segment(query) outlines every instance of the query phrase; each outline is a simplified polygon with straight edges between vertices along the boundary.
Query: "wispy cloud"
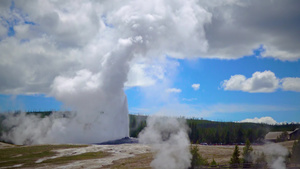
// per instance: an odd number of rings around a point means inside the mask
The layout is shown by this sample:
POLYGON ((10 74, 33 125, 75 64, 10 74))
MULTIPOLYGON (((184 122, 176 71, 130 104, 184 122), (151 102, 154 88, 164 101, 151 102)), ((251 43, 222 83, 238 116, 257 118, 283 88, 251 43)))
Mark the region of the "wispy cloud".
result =
POLYGON ((269 105, 251 104, 215 104, 211 105, 196 105, 194 106, 201 110, 201 112, 208 114, 221 113, 246 113, 257 112, 255 113, 262 112, 269 112, 286 111, 290 111, 299 110, 299 108, 293 107, 279 106, 273 105, 269 105))
POLYGON ((197 98, 182 98, 183 101, 193 101, 197 100, 197 98))
MULTIPOLYGON (((158 114, 170 116, 183 116, 189 118, 193 117, 198 118, 212 118, 217 116, 215 115, 226 114, 231 115, 236 113, 240 114, 245 113, 259 113, 270 112, 291 111, 300 110, 300 108, 298 107, 292 107, 278 106, 270 105, 248 104, 213 104, 209 105, 197 104, 177 103, 179 102, 175 103, 171 103, 163 106, 152 108, 147 109, 148 111, 147 115, 148 114, 158 114)), ((266 119, 261 119, 264 120, 266 119)))
POLYGON ((195 91, 199 90, 200 86, 200 84, 192 84, 192 86, 191 86, 195 91))
POLYGON ((166 89, 166 92, 169 93, 180 93, 181 91, 181 89, 175 88, 170 88, 166 89))

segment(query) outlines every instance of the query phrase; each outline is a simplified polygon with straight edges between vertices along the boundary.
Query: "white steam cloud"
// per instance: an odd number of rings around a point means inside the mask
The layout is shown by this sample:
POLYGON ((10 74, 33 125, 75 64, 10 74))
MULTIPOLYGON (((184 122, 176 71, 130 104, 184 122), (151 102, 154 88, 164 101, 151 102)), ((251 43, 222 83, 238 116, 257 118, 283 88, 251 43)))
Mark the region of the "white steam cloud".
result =
MULTIPOLYGON (((75 116, 69 119, 50 116, 39 120, 32 116, 18 115, 17 119, 7 118, 5 124, 11 127, 10 133, 4 133, 3 138, 17 144, 66 143, 86 143, 101 142, 128 136, 128 115, 127 100, 124 91, 125 85, 130 86, 138 85, 143 86, 148 85, 138 81, 130 74, 132 65, 153 64, 153 60, 158 61, 165 60, 166 56, 176 58, 194 57, 206 51, 208 46, 205 36, 204 25, 211 21, 211 14, 197 4, 196 0, 186 1, 182 0, 170 1, 146 1, 134 0, 129 2, 111 1, 102 1, 98 3, 87 1, 76 3, 64 1, 60 2, 46 1, 42 3, 25 3, 18 1, 12 3, 11 8, 0 12, 7 21, 16 20, 12 25, 15 29, 15 36, 8 36, 0 42, 0 50, 12 57, 5 57, 0 64, 1 72, 13 72, 13 76, 0 76, 5 83, 0 88, 3 93, 45 93, 64 103, 64 105, 76 112, 75 116), (22 23, 26 23, 25 27, 21 29, 22 23), (18 67, 11 63, 22 65, 18 67), (25 63, 19 63, 22 59, 25 63), (6 50, 12 48, 16 50, 6 50)), ((143 72, 138 75, 146 75, 150 84, 155 84, 155 78, 163 77, 159 75, 149 76, 142 66, 143 72)))
POLYGON ((190 142, 187 133, 187 127, 184 119, 179 119, 171 117, 151 116, 147 120, 147 127, 140 133, 139 138, 139 142, 146 144, 150 144, 154 152, 156 153, 154 159, 150 164, 152 168, 159 169, 170 169, 168 168, 177 169, 184 169, 190 166, 191 159, 191 155, 189 149, 190 142))
MULTIPOLYGON (((69 120, 50 117, 39 121, 31 116, 20 115, 21 120, 17 123, 12 121, 5 124, 12 124, 12 133, 6 133, 5 138, 15 143, 24 144, 26 139, 17 138, 25 125, 27 130, 35 133, 23 132, 22 138, 29 138, 34 135, 35 143, 70 142, 99 142, 128 136, 128 111, 124 87, 155 85, 156 79, 164 79, 163 71, 149 73, 147 68, 158 62, 163 62, 169 58, 193 58, 197 57, 230 59, 242 57, 261 43, 265 44, 267 56, 278 58, 282 60, 299 60, 299 48, 294 45, 286 45, 287 43, 298 44, 299 38, 293 35, 299 31, 294 25, 294 19, 288 22, 286 18, 293 19, 289 12, 299 11, 293 3, 283 2, 276 5, 283 8, 269 8, 271 1, 262 2, 257 0, 245 4, 231 0, 223 1, 171 0, 154 0, 150 1, 132 0, 119 1, 115 0, 89 1, 0 1, 0 52, 0 94, 45 94, 54 97, 76 112, 76 116, 69 120), (273 18, 278 23, 288 24, 295 30, 277 29, 278 32, 266 31, 260 25, 266 20, 271 22, 273 18), (269 33, 263 37, 255 36, 258 30, 269 33), (147 82, 140 81, 137 76, 146 77, 147 82), (265 16, 272 16, 276 16, 271 18, 259 17, 252 15, 265 16), (259 19, 257 23, 253 23, 253 17, 259 19), (135 76, 130 72, 140 70, 135 76), (41 128, 42 133, 34 129, 41 128), (250 9, 261 9, 256 12, 250 9), (244 26, 250 31, 245 32, 244 26), (139 67, 135 65, 148 65, 139 67), (50 126, 47 121, 52 121, 50 126)), ((237 76, 224 82, 224 90, 241 90, 249 92, 271 92, 276 90, 278 79, 270 72, 259 72, 247 79, 243 76, 237 76), (266 79, 266 83, 261 83, 260 79, 266 79)), ((284 85, 285 90, 297 91, 298 80, 286 79, 284 85)), ((162 63, 158 63, 163 69, 167 66, 162 63)))
MULTIPOLYGON (((267 159, 268 167, 272 168, 273 169, 286 169, 286 164, 285 162, 287 154, 288 156, 288 152, 287 148, 284 147, 279 144, 271 143, 270 143, 263 146, 262 145, 262 150, 265 155, 266 155, 267 159)), ((255 154, 254 156, 253 155, 254 159, 256 158, 255 154)))

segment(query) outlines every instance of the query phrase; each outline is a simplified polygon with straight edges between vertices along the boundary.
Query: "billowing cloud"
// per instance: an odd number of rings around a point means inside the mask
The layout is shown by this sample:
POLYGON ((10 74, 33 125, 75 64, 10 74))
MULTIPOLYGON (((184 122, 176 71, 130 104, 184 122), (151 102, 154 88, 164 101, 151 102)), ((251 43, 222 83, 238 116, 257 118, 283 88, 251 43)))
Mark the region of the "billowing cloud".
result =
POLYGON ((181 89, 175 88, 170 88, 166 89, 166 92, 169 93, 180 93, 181 91, 181 89))
POLYGON ((164 64, 155 64, 137 63, 133 63, 130 67, 127 78, 127 82, 125 84, 126 87, 133 87, 137 86, 140 87, 151 86, 157 83, 157 81, 163 80, 165 76, 165 72, 166 73, 164 64))
MULTIPOLYGON (((261 44, 265 51, 261 53, 261 57, 271 57, 282 60, 298 60, 300 51, 298 45, 300 40, 297 36, 300 25, 298 21, 300 13, 296 5, 300 3, 296 0, 275 2, 268 0, 262 2, 258 0, 240 2, 231 0, 225 1, 219 0, 198 2, 194 0, 188 1, 179 0, 175 1, 160 1, 142 2, 135 0, 130 2, 124 1, 88 1, 76 3, 69 1, 60 2, 46 1, 41 2, 37 1, 24 2, 20 1, 9 1, 1 2, 0 13, 1 18, 0 31, 0 78, 2 82, 0 89, 0 93, 12 94, 49 93, 51 85, 56 77, 62 75, 75 75, 78 70, 87 69, 96 74, 101 71, 101 65, 110 55, 118 43, 140 43, 135 49, 134 53, 135 57, 152 58, 162 58, 166 56, 177 58, 197 57, 231 59, 239 58, 253 53, 252 49, 257 49, 261 44)), ((127 86, 146 86, 154 83, 155 79, 149 72, 144 69, 151 61, 130 64, 127 86), (136 76, 131 74, 137 70, 136 76)))
MULTIPOLYGON (((1 82, 0 93, 17 94, 43 93, 52 96, 77 112, 72 122, 54 123, 36 137, 38 139, 48 134, 50 138, 59 142, 71 142, 92 143, 122 138, 128 136, 128 112, 127 99, 123 89, 127 86, 144 86, 150 84, 154 84, 156 79, 164 78, 164 71, 153 71, 157 70, 164 70, 166 58, 189 58, 196 57, 207 50, 208 44, 205 37, 204 24, 209 23, 212 15, 202 7, 196 4, 196 0, 186 1, 182 0, 170 1, 154 1, 142 2, 138 0, 128 1, 107 1, 85 1, 80 2, 66 1, 62 2, 48 1, 31 1, 26 3, 19 1, 11 1, 5 10, 0 10, 1 26, 0 53, 0 76, 1 82), (131 72, 137 72, 137 76, 133 76, 131 72), (57 135, 49 131, 58 131, 57 135), (118 128, 115 133, 110 131, 118 128), (155 68, 150 65, 160 65, 155 68), (66 134, 73 135, 67 138, 66 134), (8 32, 4 36, 3 32, 8 32), (63 128, 59 131, 55 129, 63 128)), ((12 123, 6 123, 15 126, 16 130, 11 131, 13 135, 25 125, 25 121, 16 126, 12 123)), ((43 123, 35 122, 28 129, 42 127, 43 123)), ((170 92, 180 92, 180 89, 171 89, 170 92)), ((30 138, 29 132, 22 138, 30 138)), ((18 141, 14 138, 7 138, 13 142, 18 141)), ((47 139, 42 142, 44 143, 53 141, 47 139)))
POLYGON ((155 84, 155 80, 150 77, 146 74, 145 69, 146 65, 142 64, 136 64, 132 66, 128 74, 128 79, 126 83, 125 82, 125 86, 129 87, 136 86, 150 86, 154 84, 155 84))
POLYGON ((256 117, 252 119, 246 119, 239 122, 242 122, 257 123, 272 124, 277 124, 277 122, 271 117, 270 117, 266 116, 268 117, 264 117, 258 118, 256 117))
POLYGON ((259 56, 264 57, 269 57, 282 60, 287 60, 292 61, 299 60, 300 56, 300 49, 297 45, 300 41, 297 37, 300 24, 298 21, 300 17, 300 12, 298 9, 300 2, 296 0, 288 1, 277 1, 267 0, 263 2, 259 0, 243 1, 221 1, 215 0, 213 1, 199 1, 199 4, 207 7, 208 11, 212 13, 211 23, 205 25, 206 37, 208 41, 209 47, 205 57, 224 58, 224 59, 233 58, 239 58, 253 53, 252 49, 258 49, 262 44, 265 51, 259 56))
POLYGON ((274 92, 279 86, 279 79, 277 78, 276 77, 274 73, 270 71, 265 71, 263 72, 257 72, 253 73, 251 77, 247 79, 244 75, 234 75, 228 80, 224 80, 222 84, 222 87, 226 90, 238 90, 246 92, 255 93, 261 92, 265 93, 270 92, 274 92))
POLYGON ((224 80, 221 84, 223 89, 224 87, 224 90, 241 91, 253 93, 264 93, 273 92, 277 90, 279 88, 281 88, 286 91, 291 91, 300 92, 300 78, 296 77, 288 77, 281 79, 277 78, 273 72, 269 71, 266 71, 262 72, 256 72, 252 74, 252 77, 247 79, 244 75, 234 75, 228 80, 224 80))
MULTIPOLYGON (((124 73, 126 77, 124 82, 126 87, 152 85, 163 76, 163 72, 155 72, 156 68, 152 67, 154 60, 160 63, 166 56, 176 58, 197 57, 208 49, 208 45, 205 35, 204 25, 210 22, 211 14, 193 0, 188 2, 183 0, 169 1, 142 2, 135 0, 130 2, 110 1, 89 1, 74 3, 70 1, 59 2, 47 1, 43 2, 33 1, 25 3, 20 1, 1 3, 0 45, 0 78, 3 83, 0 88, 0 93, 12 94, 49 93, 53 82, 56 77, 68 76, 66 77, 77 76, 76 71, 87 70, 94 74, 98 74, 103 70, 103 66, 110 57, 121 47, 131 47, 129 56, 124 58, 124 64, 130 66, 124 73)), ((163 70, 165 65, 159 64, 163 70)), ((123 57, 114 57, 119 59, 123 57)))
POLYGON ((198 90, 199 90, 200 86, 200 84, 192 84, 192 86, 191 86, 195 91, 198 90))
POLYGON ((289 77, 287 78, 283 78, 282 81, 282 89, 288 91, 293 91, 300 92, 300 78, 295 78, 289 77))
MULTIPOLYGON (((260 55, 264 57, 272 57, 283 60, 299 60, 299 37, 298 39, 299 19, 298 1, 289 1, 275 2, 268 0, 262 2, 258 0, 243 2, 229 0, 225 1, 220 0, 201 2, 194 0, 157 0, 149 1, 131 0, 120 1, 114 0, 92 1, 46 1, 0 1, 0 8, 0 93, 11 94, 22 94, 43 93, 54 97, 70 107, 79 111, 77 120, 81 121, 83 126, 96 117, 116 121, 107 125, 119 124, 123 126, 128 126, 127 103, 124 87, 145 86, 156 83, 157 79, 163 79, 164 71, 155 72, 150 65, 159 65, 163 71, 169 65, 160 62, 168 58, 208 58, 231 59, 244 57, 262 44, 266 51, 260 55)), ((241 88, 230 85, 225 85, 226 89, 241 90, 252 92, 271 92, 277 88, 275 74, 268 72, 259 72, 249 79, 237 77, 238 82, 243 84, 241 88)), ((67 132, 74 132, 77 138, 83 137, 75 133, 82 133, 66 123, 62 123, 67 129, 61 132, 62 137, 67 132)), ((85 140, 84 142, 100 141, 101 134, 97 134, 99 126, 92 126, 94 132, 87 134, 97 136, 92 140, 85 140)), ((126 127, 117 127, 124 129, 120 134, 125 137, 128 133, 126 127)), ((180 89, 172 88, 170 92, 181 92, 180 89)), ((111 133, 107 131, 103 135, 111 133)))

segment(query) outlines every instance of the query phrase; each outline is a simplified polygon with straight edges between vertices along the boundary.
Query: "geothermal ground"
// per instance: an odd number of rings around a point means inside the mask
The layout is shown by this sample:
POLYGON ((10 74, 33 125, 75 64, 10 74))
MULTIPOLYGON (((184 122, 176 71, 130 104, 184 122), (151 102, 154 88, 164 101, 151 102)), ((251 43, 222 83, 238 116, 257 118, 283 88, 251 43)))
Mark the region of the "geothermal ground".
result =
MULTIPOLYGON (((4 143, 0 143, 0 168, 67 168, 132 168, 150 168, 150 164, 153 158, 153 154, 149 146, 141 144, 131 144, 109 145, 49 145, 27 146, 17 146, 4 143)), ((218 164, 227 164, 233 152, 234 146, 217 146, 199 145, 200 153, 210 162, 213 157, 218 164)), ((281 144, 289 149, 291 149, 293 142, 285 142, 281 144)), ((261 147, 260 145, 253 145, 254 151, 260 151, 261 147)), ((242 150, 243 146, 239 146, 240 150, 242 150)))

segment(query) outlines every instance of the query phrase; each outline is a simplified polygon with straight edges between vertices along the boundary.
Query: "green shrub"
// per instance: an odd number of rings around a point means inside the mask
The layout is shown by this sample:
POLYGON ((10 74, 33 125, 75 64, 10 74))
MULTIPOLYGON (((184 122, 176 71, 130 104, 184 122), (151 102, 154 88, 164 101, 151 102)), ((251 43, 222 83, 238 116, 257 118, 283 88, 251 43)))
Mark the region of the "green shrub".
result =
POLYGON ((204 159, 199 152, 199 149, 197 145, 191 145, 190 147, 190 151, 192 155, 191 165, 190 169, 192 169, 199 166, 204 166, 209 164, 207 160, 208 159, 204 159))
POLYGON ((218 165, 214 159, 214 157, 212 161, 210 164, 212 166, 217 166, 218 165))

